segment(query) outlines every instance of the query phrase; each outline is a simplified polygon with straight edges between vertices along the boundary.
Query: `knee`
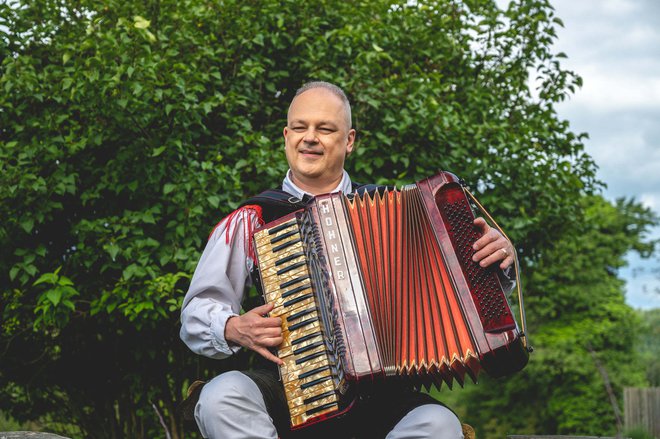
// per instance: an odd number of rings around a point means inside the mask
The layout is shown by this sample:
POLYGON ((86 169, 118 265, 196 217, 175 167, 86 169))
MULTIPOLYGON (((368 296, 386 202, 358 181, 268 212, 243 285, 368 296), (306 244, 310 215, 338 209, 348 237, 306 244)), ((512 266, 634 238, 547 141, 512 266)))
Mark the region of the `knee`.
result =
POLYGON ((199 399, 195 408, 196 414, 204 417, 205 414, 218 413, 235 408, 240 408, 246 400, 251 400, 260 395, 259 391, 254 382, 245 375, 237 371, 231 371, 222 374, 214 378, 203 387, 199 399))
POLYGON ((418 407, 410 412, 408 416, 413 416, 417 424, 418 431, 427 435, 423 437, 436 438, 459 439, 463 438, 462 427, 458 417, 450 410, 442 405, 434 404, 429 404, 418 407))

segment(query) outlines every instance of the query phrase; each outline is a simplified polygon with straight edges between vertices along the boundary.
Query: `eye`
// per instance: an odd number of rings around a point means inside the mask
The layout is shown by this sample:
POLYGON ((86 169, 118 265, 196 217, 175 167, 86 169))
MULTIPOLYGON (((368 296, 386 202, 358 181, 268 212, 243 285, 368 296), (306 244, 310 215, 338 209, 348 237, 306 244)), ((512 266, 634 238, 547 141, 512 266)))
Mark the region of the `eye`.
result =
POLYGON ((334 132, 334 130, 328 127, 321 127, 317 130, 320 132, 324 134, 329 134, 333 132, 334 132))
POLYGON ((295 125, 290 128, 295 132, 299 132, 297 133, 304 132, 306 129, 306 127, 299 125, 295 125))

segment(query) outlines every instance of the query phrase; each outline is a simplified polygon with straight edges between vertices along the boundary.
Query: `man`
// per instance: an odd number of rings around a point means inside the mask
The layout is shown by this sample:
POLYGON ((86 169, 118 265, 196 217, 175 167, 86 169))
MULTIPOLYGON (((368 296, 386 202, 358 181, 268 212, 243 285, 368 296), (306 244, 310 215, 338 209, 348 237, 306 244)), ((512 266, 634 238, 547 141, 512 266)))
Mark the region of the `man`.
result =
MULTIPOLYGON (((214 230, 202 255, 183 303, 181 337, 194 352, 213 358, 226 358, 243 347, 251 349, 276 365, 283 362, 271 352, 283 341, 280 319, 267 316, 273 305, 261 305, 239 316, 244 293, 251 284, 250 273, 255 263, 249 242, 251 231, 268 220, 259 206, 246 205, 224 219, 214 230)), ((344 160, 353 152, 356 133, 351 127, 350 104, 343 91, 334 85, 323 82, 311 82, 299 89, 290 105, 284 130, 285 152, 290 167, 281 189, 296 200, 334 191, 352 192, 355 188, 344 168, 344 160)), ((218 376, 204 386, 195 409, 195 418, 204 438, 274 438, 287 436, 287 418, 282 386, 274 372, 241 372, 233 371, 218 376)), ((362 421, 345 421, 362 436, 397 438, 462 438, 461 424, 452 411, 425 395, 390 386, 361 409, 362 421)), ((475 244, 475 257, 484 267, 498 262, 503 270, 513 262, 513 249, 508 241, 479 218, 474 223, 484 230, 484 235, 475 244)), ((322 434, 319 429, 311 431, 315 438, 322 434)))

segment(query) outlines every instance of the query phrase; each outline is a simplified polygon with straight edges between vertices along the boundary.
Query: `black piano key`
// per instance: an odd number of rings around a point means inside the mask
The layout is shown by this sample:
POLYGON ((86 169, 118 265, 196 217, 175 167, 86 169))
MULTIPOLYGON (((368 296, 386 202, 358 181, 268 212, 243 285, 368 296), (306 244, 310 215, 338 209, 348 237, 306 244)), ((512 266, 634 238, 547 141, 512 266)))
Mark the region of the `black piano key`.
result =
POLYGON ((275 237, 270 240, 270 244, 274 244, 283 240, 298 233, 298 230, 296 229, 275 237))
POLYGON ((333 395, 335 394, 335 390, 331 390, 315 396, 313 396, 304 400, 303 399, 303 404, 306 405, 311 403, 322 399, 333 395))
POLYGON ((305 276, 290 280, 279 285, 279 289, 284 289, 295 284, 303 281, 309 279, 309 276, 305 275, 305 276))
POLYGON ((304 316, 313 312, 317 309, 313 307, 295 313, 287 317, 287 322, 290 322, 304 316))
POLYGON ((337 402, 330 402, 332 403, 327 403, 322 405, 306 411, 306 415, 310 416, 311 415, 315 413, 319 412, 332 407, 333 406, 338 405, 337 402))
POLYGON ((285 302, 284 301, 283 307, 288 307, 295 304, 300 302, 308 298, 309 298, 313 297, 313 293, 310 293, 303 295, 285 302))
POLYGON ((291 343, 293 345, 299 344, 305 341, 309 340, 318 336, 322 334, 320 331, 314 333, 303 336, 293 340, 291 343))
POLYGON ((330 369, 330 365, 325 365, 327 366, 322 366, 307 372, 299 374, 297 378, 303 380, 301 379, 307 378, 316 374, 330 369))
POLYGON ((282 250, 288 247, 298 243, 302 241, 299 237, 298 239, 295 239, 291 240, 279 245, 272 248, 272 253, 277 253, 282 250))
POLYGON ((285 257, 279 260, 275 263, 275 266, 279 266, 299 257, 304 256, 304 252, 302 251, 301 251, 285 257))
POLYGON ((281 295, 282 298, 286 298, 293 295, 297 293, 305 290, 309 288, 311 288, 311 284, 307 284, 293 289, 286 292, 281 295))
POLYGON ((323 383, 332 379, 332 377, 331 376, 327 376, 325 377, 319 378, 317 379, 301 385, 301 389, 304 390, 317 385, 323 383))
POLYGON ((305 265, 306 263, 305 261, 301 261, 281 269, 277 271, 277 275, 279 276, 287 272, 295 269, 305 265))
POLYGON ((306 346, 292 350, 294 355, 298 355, 324 345, 324 341, 319 341, 306 346))
POLYGON ((301 358, 296 360, 295 364, 298 365, 306 362, 324 355, 326 351, 322 351, 320 352, 314 353, 301 358))
POLYGON ((272 228, 268 231, 268 234, 271 235, 275 234, 278 232, 294 225, 296 225, 296 220, 294 219, 287 222, 281 224, 272 228))
POLYGON ((292 325, 287 328, 290 332, 318 321, 318 317, 314 317, 314 318, 309 319, 292 325))

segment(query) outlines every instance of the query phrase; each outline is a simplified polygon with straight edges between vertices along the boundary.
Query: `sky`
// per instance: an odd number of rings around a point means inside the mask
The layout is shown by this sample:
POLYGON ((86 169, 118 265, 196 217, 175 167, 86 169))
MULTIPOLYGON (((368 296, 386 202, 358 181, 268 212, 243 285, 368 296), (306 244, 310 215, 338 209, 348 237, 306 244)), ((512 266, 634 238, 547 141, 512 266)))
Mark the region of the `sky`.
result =
MULTIPOLYGON (((557 28, 558 38, 554 47, 557 52, 563 52, 569 57, 562 62, 562 66, 576 72, 583 78, 584 84, 570 100, 556 106, 559 116, 569 121, 573 132, 587 132, 590 138, 585 141, 586 151, 592 156, 599 167, 598 177, 608 185, 603 193, 609 200, 621 197, 633 197, 660 215, 660 0, 550 0, 558 16, 564 22, 564 28, 557 28)), ((660 308, 660 256, 644 261, 635 254, 629 254, 629 266, 619 271, 626 282, 626 301, 636 309, 660 308)), ((660 239, 660 227, 655 227, 649 236, 660 239)))

